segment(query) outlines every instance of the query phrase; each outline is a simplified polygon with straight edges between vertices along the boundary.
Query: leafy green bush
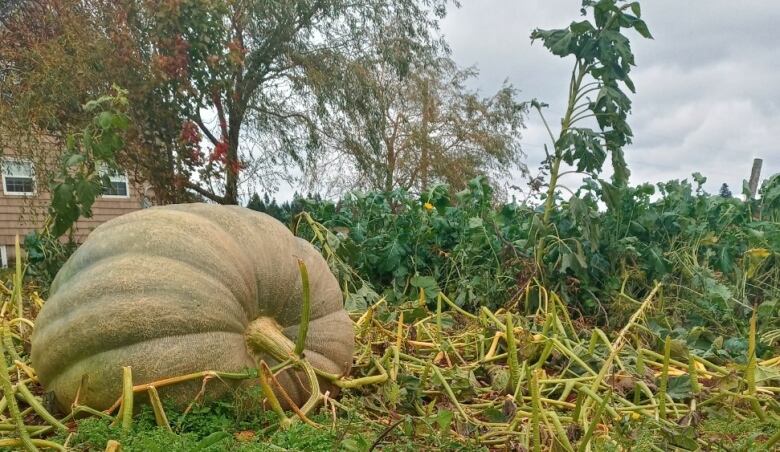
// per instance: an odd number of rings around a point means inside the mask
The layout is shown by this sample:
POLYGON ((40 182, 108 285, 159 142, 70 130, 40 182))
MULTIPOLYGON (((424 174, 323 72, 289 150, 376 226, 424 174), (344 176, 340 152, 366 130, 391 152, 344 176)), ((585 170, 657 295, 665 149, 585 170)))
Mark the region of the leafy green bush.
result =
MULTIPOLYGON (((372 290, 383 287, 382 295, 392 303, 399 303, 409 298, 417 298, 422 288, 428 301, 432 302, 439 291, 455 295, 455 302, 470 309, 486 306, 495 307, 504 304, 522 288, 522 281, 517 281, 532 263, 528 255, 522 254, 520 245, 507 239, 522 239, 521 211, 511 206, 496 210, 493 206, 493 190, 483 177, 471 181, 466 189, 451 197, 446 185, 438 185, 419 198, 405 192, 350 194, 335 204, 331 202, 308 202, 305 207, 312 217, 330 231, 326 239, 340 260, 356 273, 357 278, 341 269, 342 280, 351 296, 352 308, 358 308, 376 300, 379 295, 372 290)), ((315 238, 311 227, 299 227, 299 233, 310 238, 315 238)))
POLYGON ((536 309, 533 295, 525 304, 526 287, 537 282, 559 294, 574 312, 612 326, 620 326, 635 308, 622 296, 641 297, 656 280, 665 282, 661 314, 675 314, 659 321, 668 332, 680 325, 706 327, 711 335, 744 335, 752 308, 758 307, 760 329, 777 328, 775 315, 780 297, 780 222, 780 176, 766 180, 759 200, 744 201, 708 194, 701 188, 706 179, 694 173, 693 183, 686 180, 618 188, 603 180, 587 179, 569 200, 561 200, 545 226, 537 208, 511 203, 497 204, 485 178, 472 179, 467 188, 451 197, 448 187, 440 185, 417 197, 404 192, 351 194, 337 202, 296 200, 310 214, 312 222, 298 221, 298 233, 322 245, 340 277, 352 310, 362 308, 383 296, 392 304, 419 297, 421 288, 430 304, 440 290, 460 306, 473 311, 484 305, 492 309, 522 299, 529 314, 536 309), (316 230, 319 224, 328 230, 316 230))

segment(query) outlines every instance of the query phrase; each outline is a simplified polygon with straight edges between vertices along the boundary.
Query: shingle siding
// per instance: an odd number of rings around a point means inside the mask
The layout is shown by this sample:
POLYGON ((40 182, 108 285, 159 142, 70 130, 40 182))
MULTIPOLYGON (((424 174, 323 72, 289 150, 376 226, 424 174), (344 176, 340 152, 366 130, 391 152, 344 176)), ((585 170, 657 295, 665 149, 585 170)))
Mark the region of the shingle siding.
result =
MULTIPOLYGON (((50 198, 50 194, 46 190, 46 184, 41 182, 39 177, 36 177, 36 193, 29 195, 14 195, 6 194, 0 185, 0 246, 6 246, 9 263, 15 254, 14 250, 15 238, 18 234, 22 241, 25 235, 37 229, 41 228, 45 221, 50 198)), ((142 208, 142 201, 145 188, 133 182, 133 177, 128 177, 129 193, 128 198, 116 197, 102 197, 98 198, 92 208, 93 217, 89 218, 83 218, 77 221, 75 239, 80 244, 92 230, 99 225, 113 218, 142 208)), ((6 149, 2 153, 2 158, 14 158, 15 153, 6 149)))

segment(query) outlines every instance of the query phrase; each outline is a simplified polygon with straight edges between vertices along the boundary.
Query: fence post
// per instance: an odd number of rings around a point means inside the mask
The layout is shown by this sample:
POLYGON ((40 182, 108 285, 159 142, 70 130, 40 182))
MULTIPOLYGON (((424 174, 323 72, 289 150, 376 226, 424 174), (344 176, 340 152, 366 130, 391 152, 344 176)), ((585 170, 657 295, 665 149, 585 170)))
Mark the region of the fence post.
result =
POLYGON ((763 160, 759 158, 754 158, 749 183, 750 198, 755 200, 757 193, 760 176, 763 160))

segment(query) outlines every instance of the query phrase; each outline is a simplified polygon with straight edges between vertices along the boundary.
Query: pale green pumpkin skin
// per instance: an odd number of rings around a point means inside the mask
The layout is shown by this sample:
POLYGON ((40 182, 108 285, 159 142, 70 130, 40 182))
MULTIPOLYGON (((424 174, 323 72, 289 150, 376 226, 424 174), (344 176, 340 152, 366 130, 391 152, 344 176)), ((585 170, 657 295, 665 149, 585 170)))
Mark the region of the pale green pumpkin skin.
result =
MULTIPOLYGON (((85 374, 88 382, 79 394, 79 403, 98 409, 110 407, 120 396, 122 367, 131 366, 135 385, 205 370, 236 372, 257 366, 245 343, 246 326, 260 315, 275 318, 289 339, 296 339, 302 304, 302 286, 297 259, 304 260, 310 276, 311 316, 304 355, 316 367, 330 373, 346 375, 350 370, 354 345, 353 325, 343 308, 341 291, 325 260, 311 244, 296 237, 282 224, 270 216, 241 207, 201 204, 181 204, 146 209, 120 216, 96 228, 57 274, 44 307, 37 318, 32 339, 32 363, 44 388, 54 393, 59 405, 67 410, 73 401, 85 374)), ((160 389, 161 396, 183 403, 198 395, 200 381, 160 389)), ((296 403, 303 403, 309 394, 293 373, 282 374, 280 381, 296 403)), ((206 393, 216 397, 230 387, 227 382, 210 382, 206 393)), ((336 388, 321 382, 332 394, 336 388)))

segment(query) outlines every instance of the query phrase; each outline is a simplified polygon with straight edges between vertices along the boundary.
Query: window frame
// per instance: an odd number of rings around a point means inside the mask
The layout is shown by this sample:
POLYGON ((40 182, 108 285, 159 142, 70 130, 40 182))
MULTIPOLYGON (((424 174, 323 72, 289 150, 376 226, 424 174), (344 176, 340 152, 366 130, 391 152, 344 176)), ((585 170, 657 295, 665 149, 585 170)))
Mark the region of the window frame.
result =
MULTIPOLYGON (((126 195, 116 195, 101 193, 101 198, 114 199, 130 199, 130 191, 131 189, 129 181, 129 177, 126 171, 124 171, 115 176, 108 175, 110 182, 124 182, 126 189, 126 195), (117 181, 111 179, 113 178, 120 178, 120 177, 124 179, 121 181, 117 181)), ((107 174, 109 170, 105 165, 100 165, 100 168, 98 170, 101 177, 107 174)))
POLYGON ((30 160, 22 158, 10 157, 2 157, 2 168, 0 168, 0 172, 2 172, 2 182, 3 194, 9 196, 37 196, 37 184, 35 168, 33 162, 30 160), (7 190, 6 177, 22 177, 20 176, 14 176, 7 174, 8 163, 23 164, 29 164, 31 173, 30 178, 32 181, 32 191, 28 192, 12 191, 7 190))

